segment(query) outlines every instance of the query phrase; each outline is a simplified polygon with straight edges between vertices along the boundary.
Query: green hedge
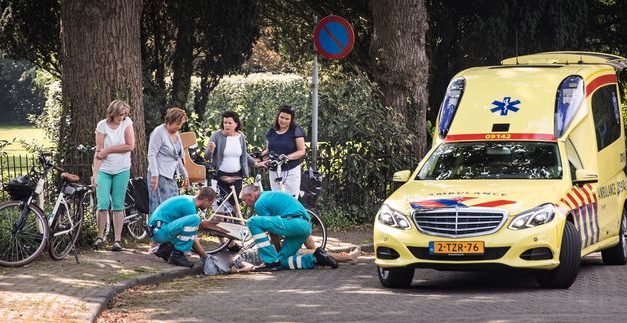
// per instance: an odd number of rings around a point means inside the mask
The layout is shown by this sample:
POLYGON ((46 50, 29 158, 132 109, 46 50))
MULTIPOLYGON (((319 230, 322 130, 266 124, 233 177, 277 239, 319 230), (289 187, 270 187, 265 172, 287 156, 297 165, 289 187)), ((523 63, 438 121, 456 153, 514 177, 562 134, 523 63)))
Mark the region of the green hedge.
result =
MULTIPOLYGON (((317 208, 327 224, 333 228, 355 223, 366 223, 371 222, 381 202, 392 190, 391 176, 394 170, 413 168, 418 160, 413 156, 410 145, 413 134, 393 121, 394 112, 380 103, 378 89, 363 75, 337 75, 324 75, 321 79, 319 99, 319 171, 325 175, 323 193, 318 202, 317 208)), ((297 75, 255 74, 225 78, 210 95, 205 116, 192 121, 192 130, 206 135, 198 140, 203 147, 208 135, 219 128, 220 114, 226 110, 233 110, 239 113, 251 149, 265 146, 264 134, 273 123, 278 106, 289 103, 297 112, 297 121, 307 131, 307 141, 310 140, 311 117, 310 80, 297 75)))

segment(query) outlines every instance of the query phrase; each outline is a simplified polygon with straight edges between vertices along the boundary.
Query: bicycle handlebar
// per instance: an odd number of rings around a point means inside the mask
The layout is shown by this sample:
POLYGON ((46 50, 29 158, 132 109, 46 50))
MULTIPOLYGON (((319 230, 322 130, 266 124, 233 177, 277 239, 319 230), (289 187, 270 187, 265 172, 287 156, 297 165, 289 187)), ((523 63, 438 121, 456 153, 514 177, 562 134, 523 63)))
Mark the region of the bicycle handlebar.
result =
POLYGON ((96 146, 89 147, 82 145, 84 144, 79 144, 76 149, 83 153, 88 153, 86 152, 94 151, 96 148, 96 146))
POLYGON ((285 154, 280 154, 280 155, 274 152, 270 152, 268 155, 268 167, 277 168, 275 167, 281 166, 288 163, 289 159, 288 158, 285 154))

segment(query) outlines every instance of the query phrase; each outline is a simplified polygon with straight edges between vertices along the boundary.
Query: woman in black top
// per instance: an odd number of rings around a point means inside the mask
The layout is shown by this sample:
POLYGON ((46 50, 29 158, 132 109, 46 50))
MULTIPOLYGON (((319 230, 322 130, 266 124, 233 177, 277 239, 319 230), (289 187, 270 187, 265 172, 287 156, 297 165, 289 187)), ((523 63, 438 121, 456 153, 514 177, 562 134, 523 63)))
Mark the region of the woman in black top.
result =
MULTIPOLYGON (((285 191, 297 198, 299 197, 301 176, 301 169, 300 165, 303 157, 306 153, 305 146, 304 132, 302 128, 296 124, 294 111, 292 106, 284 105, 280 107, 275 120, 274 127, 270 128, 266 134, 267 144, 267 148, 262 155, 266 155, 270 152, 280 155, 285 155, 289 160, 287 164, 282 167, 282 174, 279 175, 284 179, 285 191)), ((280 184, 275 181, 277 176, 276 172, 270 171, 270 180, 272 191, 280 191, 280 184)))

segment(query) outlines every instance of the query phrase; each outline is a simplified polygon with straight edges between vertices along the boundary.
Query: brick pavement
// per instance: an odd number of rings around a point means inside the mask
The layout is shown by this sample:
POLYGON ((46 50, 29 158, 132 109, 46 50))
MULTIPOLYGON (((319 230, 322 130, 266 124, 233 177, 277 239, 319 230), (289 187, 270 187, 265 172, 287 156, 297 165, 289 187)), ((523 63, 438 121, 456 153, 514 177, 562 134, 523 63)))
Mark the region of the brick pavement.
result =
MULTIPOLYGON (((39 259, 25 267, 15 268, 0 267, 0 322, 47 321, 65 321, 75 322, 92 321, 115 295, 127 288, 139 284, 152 284, 190 274, 192 270, 181 267, 175 267, 167 264, 155 256, 146 254, 141 250, 147 250, 147 245, 139 245, 137 249, 120 252, 84 250, 80 255, 81 264, 76 264, 72 254, 62 261, 52 261, 45 252, 39 259)), ((328 242, 329 247, 336 250, 346 249, 346 241, 353 241, 367 247, 371 241, 371 232, 363 231, 331 233, 328 242)))
MULTIPOLYGON (((187 273, 189 269, 171 266, 154 256, 133 250, 119 252, 103 251, 84 251, 79 255, 81 263, 76 264, 73 254, 61 261, 52 261, 46 253, 34 262, 24 267, 14 268, 0 267, 0 321, 5 322, 36 321, 91 321, 113 295, 129 286, 142 282, 146 283, 168 277, 178 277, 187 273)), ((146 250, 147 245, 138 250, 146 250)))
POLYGON ((627 266, 603 266, 598 254, 584 260, 578 279, 569 290, 550 290, 540 288, 531 274, 522 272, 444 272, 417 268, 411 288, 397 290, 380 287, 373 261, 364 257, 357 265, 342 265, 336 270, 326 268, 309 271, 286 271, 203 277, 188 277, 159 285, 152 289, 122 294, 119 298, 121 304, 108 311, 103 322, 116 317, 114 312, 120 313, 124 321, 199 322, 425 322, 622 322, 627 314, 627 295, 624 291, 624 283, 627 278, 627 266))

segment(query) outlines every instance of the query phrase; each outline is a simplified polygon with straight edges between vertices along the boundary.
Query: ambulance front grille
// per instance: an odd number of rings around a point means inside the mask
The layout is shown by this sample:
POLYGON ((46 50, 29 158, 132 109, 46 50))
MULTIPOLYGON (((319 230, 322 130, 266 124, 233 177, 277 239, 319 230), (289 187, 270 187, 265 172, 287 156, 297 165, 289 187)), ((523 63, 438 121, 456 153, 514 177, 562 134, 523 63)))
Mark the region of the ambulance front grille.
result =
POLYGON ((460 237, 467 237, 485 235, 498 231, 502 226, 507 218, 507 211, 498 209, 481 207, 465 207, 461 208, 448 208, 418 209, 413 212, 413 220, 420 231, 430 235, 451 237, 455 238, 460 237))

